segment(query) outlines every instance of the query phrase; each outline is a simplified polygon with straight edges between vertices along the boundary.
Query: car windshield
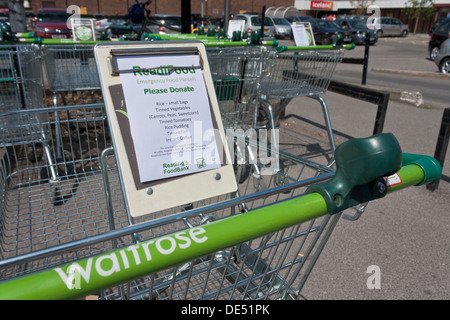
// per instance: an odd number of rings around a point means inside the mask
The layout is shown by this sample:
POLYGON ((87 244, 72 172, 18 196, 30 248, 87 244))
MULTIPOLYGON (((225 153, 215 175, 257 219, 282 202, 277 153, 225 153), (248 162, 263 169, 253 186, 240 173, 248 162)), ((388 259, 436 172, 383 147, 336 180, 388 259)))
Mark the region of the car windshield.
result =
MULTIPOLYGON (((252 17, 251 20, 252 25, 257 26, 261 26, 262 18, 260 17, 252 17)), ((273 24, 272 20, 267 17, 265 17, 264 21, 264 25, 267 26, 273 26, 273 24)))
POLYGON ((280 18, 272 18, 275 24, 280 25, 290 25, 290 24, 286 19, 280 18))
POLYGON ((68 17, 69 19, 69 14, 68 14, 64 12, 58 13, 60 12, 49 12, 47 13, 39 13, 37 17, 37 20, 40 21, 45 21, 62 22, 67 21, 68 17))
POLYGON ((177 18, 176 17, 172 18, 166 18, 165 20, 165 24, 168 25, 179 25, 177 26, 181 25, 181 18, 177 18))
POLYGON ((436 31, 443 32, 447 32, 448 28, 450 32, 450 21, 446 21, 442 23, 441 23, 437 29, 436 30, 436 31))
POLYGON ((341 29, 341 28, 338 24, 333 21, 323 20, 318 20, 317 22, 321 27, 330 28, 341 29))
POLYGON ((349 20, 351 26, 358 29, 367 29, 367 25, 363 22, 360 20, 349 20))
POLYGON ((181 18, 179 17, 173 17, 167 16, 169 17, 155 17, 149 18, 154 21, 158 24, 160 24, 168 26, 180 26, 181 24, 181 18))

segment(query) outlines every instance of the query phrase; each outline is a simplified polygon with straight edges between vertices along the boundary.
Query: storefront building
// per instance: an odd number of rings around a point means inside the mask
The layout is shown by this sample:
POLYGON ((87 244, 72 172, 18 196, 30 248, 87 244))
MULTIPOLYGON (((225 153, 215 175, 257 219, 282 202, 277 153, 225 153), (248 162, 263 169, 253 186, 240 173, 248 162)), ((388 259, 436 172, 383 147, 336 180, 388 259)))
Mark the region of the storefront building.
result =
POLYGON ((436 18, 450 18, 450 0, 445 0, 447 1, 436 1, 434 2, 434 6, 436 9, 436 18))
MULTIPOLYGON (((348 0, 254 0, 250 1, 230 0, 190 0, 191 13, 198 13, 203 12, 206 16, 220 17, 224 17, 226 4, 228 5, 230 15, 242 12, 249 12, 262 13, 263 7, 268 8, 275 7, 296 8, 300 15, 309 15, 316 18, 320 18, 324 15, 333 14, 339 15, 346 14, 371 14, 367 11, 367 7, 370 3, 378 8, 380 16, 397 17, 412 28, 414 23, 414 19, 409 19, 402 10, 408 1, 404 0, 356 0, 352 2, 348 0)), ((83 14, 123 15, 127 14, 129 8, 136 0, 78 0, 74 1, 62 0, 24 0, 30 8, 35 13, 42 7, 49 7, 66 8, 70 4, 75 4, 81 7, 83 14)), ((450 17, 450 0, 434 0, 434 5, 436 12, 434 16, 428 19, 421 19, 418 26, 418 32, 424 32, 428 31, 429 27, 437 18, 446 17, 450 17)), ((152 14, 181 14, 181 4, 182 0, 152 0, 149 8, 152 14)))
MULTIPOLYGON (((354 14, 362 14, 366 15, 377 14, 381 16, 394 17, 398 18, 412 28, 415 22, 413 19, 409 19, 403 11, 408 1, 406 0, 376 0, 372 1, 368 0, 353 1, 353 5, 349 0, 335 0, 331 1, 311 0, 295 0, 294 6, 298 9, 301 15, 309 15, 316 18, 320 18, 324 15, 335 14, 335 15, 354 14)), ((450 16, 450 0, 434 0, 434 7, 437 9, 435 15, 427 19, 420 19, 417 31, 421 33, 429 31, 429 26, 439 17, 445 17, 450 16)))

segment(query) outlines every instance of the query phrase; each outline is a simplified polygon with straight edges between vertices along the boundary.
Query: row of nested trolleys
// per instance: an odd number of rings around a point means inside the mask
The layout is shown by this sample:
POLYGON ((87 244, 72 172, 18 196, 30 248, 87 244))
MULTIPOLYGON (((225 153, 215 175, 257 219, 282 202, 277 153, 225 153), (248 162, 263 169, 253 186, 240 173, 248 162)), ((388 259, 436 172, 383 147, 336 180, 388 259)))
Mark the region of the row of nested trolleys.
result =
MULTIPOLYGON (((109 250, 244 212, 301 194, 307 183, 285 190, 282 186, 312 178, 311 182, 334 169, 281 151, 279 155, 280 169, 272 175, 260 175, 263 164, 250 164, 242 158, 236 165, 236 178, 239 183, 239 192, 138 218, 131 218, 123 201, 123 194, 115 160, 111 152, 111 140, 104 104, 70 105, 64 98, 67 91, 101 89, 91 45, 38 46, 34 45, 0 46, 0 124, 1 128, 0 153, 0 279, 5 280, 109 250), (81 240, 146 221, 157 221, 164 217, 165 223, 157 223, 138 234, 80 244, 81 240), (217 206, 221 201, 255 195, 244 202, 236 201, 227 207, 217 206)), ((97 293, 102 298, 174 298, 185 299, 208 298, 243 299, 250 298, 297 298, 304 282, 339 216, 327 216, 216 253, 97 293)), ((335 67, 342 59, 341 51, 290 51, 282 53, 260 45, 238 48, 208 48, 208 58, 225 129, 275 127, 276 114, 270 102, 279 98, 286 105, 292 98, 304 96, 319 99, 327 118, 326 104, 321 96, 326 90, 335 67), (266 115, 266 122, 261 124, 261 113, 266 115)), ((274 136, 268 149, 278 146, 274 136)), ((242 151, 234 153, 245 158, 250 155, 242 151)), ((335 144, 330 134, 331 150, 335 144)))

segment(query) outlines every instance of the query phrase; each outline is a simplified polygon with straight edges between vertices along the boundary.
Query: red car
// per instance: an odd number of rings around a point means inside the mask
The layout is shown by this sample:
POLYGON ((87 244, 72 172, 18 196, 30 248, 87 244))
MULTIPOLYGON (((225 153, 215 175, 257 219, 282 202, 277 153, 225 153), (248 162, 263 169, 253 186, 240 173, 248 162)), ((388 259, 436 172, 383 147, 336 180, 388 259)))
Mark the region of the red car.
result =
POLYGON ((47 8, 41 8, 38 13, 36 18, 35 31, 35 36, 43 38, 52 38, 56 39, 61 38, 72 38, 71 29, 70 30, 67 25, 67 22, 70 16, 65 9, 47 8))

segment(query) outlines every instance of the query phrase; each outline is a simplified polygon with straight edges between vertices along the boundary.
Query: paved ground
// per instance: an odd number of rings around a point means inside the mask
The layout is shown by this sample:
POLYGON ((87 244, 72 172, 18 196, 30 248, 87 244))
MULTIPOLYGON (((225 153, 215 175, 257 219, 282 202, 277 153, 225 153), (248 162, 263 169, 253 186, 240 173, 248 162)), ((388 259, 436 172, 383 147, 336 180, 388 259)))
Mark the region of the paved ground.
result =
MULTIPOLYGON (((385 198, 371 202, 360 219, 353 222, 345 220, 340 220, 302 292, 302 298, 308 299, 450 299, 450 284, 449 273, 450 257, 449 253, 450 241, 448 237, 450 227, 448 195, 450 191, 450 150, 447 154, 447 165, 444 165, 442 178, 437 191, 431 192, 424 186, 409 188, 389 195, 385 198), (369 266, 378 266, 381 276, 381 289, 368 289, 367 280, 373 274, 367 273, 369 266)), ((390 100, 384 132, 392 132, 400 142, 403 152, 416 153, 433 156, 442 116, 443 108, 420 108, 408 103, 390 100)), ((308 156, 319 162, 325 162, 329 153, 326 134, 323 128, 323 118, 319 104, 314 100, 307 98, 295 98, 287 107, 285 120, 280 122, 282 147, 292 153, 296 154, 296 143, 301 139, 309 139, 312 144, 319 145, 316 153, 308 156)), ((327 102, 337 145, 348 139, 370 136, 372 133, 377 106, 328 91, 324 96, 327 102)), ((384 68, 426 72, 437 72, 434 63, 411 67, 411 63, 406 58, 384 64, 384 68)), ((381 41, 416 41, 423 46, 428 38, 422 35, 407 40, 400 38, 381 39, 381 41)), ((375 46, 371 53, 371 65, 383 61, 375 46)))

